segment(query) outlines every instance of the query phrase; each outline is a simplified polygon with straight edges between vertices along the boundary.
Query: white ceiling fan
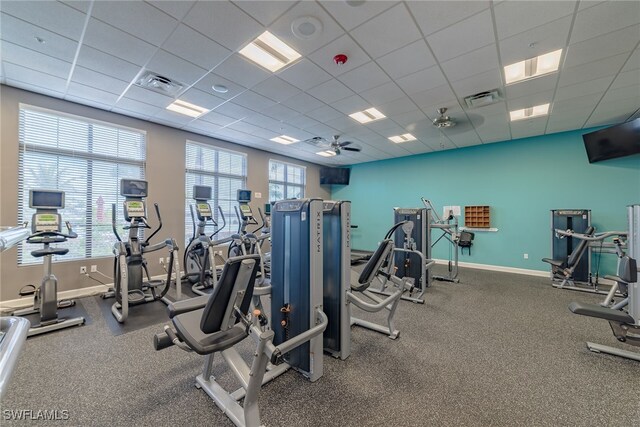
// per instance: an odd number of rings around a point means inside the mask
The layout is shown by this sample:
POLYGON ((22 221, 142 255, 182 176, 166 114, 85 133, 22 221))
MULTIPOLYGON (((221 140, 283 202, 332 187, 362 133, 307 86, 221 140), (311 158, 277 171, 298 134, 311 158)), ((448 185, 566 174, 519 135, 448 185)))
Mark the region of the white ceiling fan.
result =
POLYGON ((328 140, 322 137, 315 137, 308 139, 303 142, 305 142, 318 147, 329 150, 333 151, 336 155, 340 155, 342 150, 347 151, 356 152, 360 152, 361 148, 354 146, 352 141, 345 141, 341 142, 339 141, 340 135, 334 135, 332 140, 328 140))

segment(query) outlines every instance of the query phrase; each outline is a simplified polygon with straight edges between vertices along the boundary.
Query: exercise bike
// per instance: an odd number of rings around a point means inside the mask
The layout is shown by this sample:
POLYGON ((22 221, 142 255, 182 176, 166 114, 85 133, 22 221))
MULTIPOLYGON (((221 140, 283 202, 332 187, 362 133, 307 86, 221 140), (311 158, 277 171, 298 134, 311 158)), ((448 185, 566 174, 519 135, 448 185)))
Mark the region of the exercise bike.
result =
POLYGON ((70 223, 66 222, 67 233, 61 233, 61 225, 62 219, 57 209, 64 209, 64 192, 48 190, 30 190, 29 197, 29 207, 37 210, 32 216, 31 235, 27 238, 26 243, 44 245, 43 249, 31 251, 31 256, 44 258, 44 276, 40 286, 36 288, 32 285, 25 286, 20 292, 20 296, 34 295, 34 303, 33 308, 15 311, 13 315, 22 316, 39 313, 41 322, 30 327, 27 336, 33 336, 77 325, 83 325, 85 321, 84 317, 68 318, 58 318, 58 308, 66 308, 76 305, 74 300, 57 300, 57 279, 52 272, 52 255, 66 255, 70 250, 66 248, 51 247, 51 243, 62 243, 73 238, 77 238, 77 234, 72 229, 70 223))
POLYGON ((128 241, 123 241, 118 233, 116 225, 116 205, 112 204, 112 228, 115 236, 118 241, 114 246, 114 288, 105 294, 104 298, 115 296, 116 301, 112 306, 112 313, 118 322, 122 323, 128 318, 130 306, 161 300, 166 304, 172 303, 166 296, 173 279, 175 271, 177 300, 182 298, 179 276, 178 246, 174 239, 167 239, 163 242, 152 245, 148 242, 162 229, 162 220, 157 202, 154 206, 159 225, 146 240, 140 237, 140 230, 151 229, 146 217, 146 208, 144 199, 148 193, 148 184, 145 180, 121 179, 120 194, 126 198, 123 204, 125 222, 129 222, 123 229, 129 231, 128 241), (165 248, 169 249, 169 258, 166 279, 152 280, 149 272, 145 255, 165 248))
POLYGON ((223 223, 220 228, 213 218, 211 206, 208 202, 212 196, 212 189, 208 186, 194 185, 193 194, 194 204, 190 206, 190 212, 193 223, 193 234, 185 250, 183 264, 186 272, 183 278, 192 283, 192 291, 199 295, 207 295, 215 286, 219 277, 218 265, 224 265, 224 258, 220 263, 216 262, 216 254, 213 248, 231 241, 231 237, 219 240, 212 240, 216 235, 225 228, 226 222, 222 209, 218 207, 219 213, 223 223), (211 224, 216 230, 208 236, 205 228, 211 224))

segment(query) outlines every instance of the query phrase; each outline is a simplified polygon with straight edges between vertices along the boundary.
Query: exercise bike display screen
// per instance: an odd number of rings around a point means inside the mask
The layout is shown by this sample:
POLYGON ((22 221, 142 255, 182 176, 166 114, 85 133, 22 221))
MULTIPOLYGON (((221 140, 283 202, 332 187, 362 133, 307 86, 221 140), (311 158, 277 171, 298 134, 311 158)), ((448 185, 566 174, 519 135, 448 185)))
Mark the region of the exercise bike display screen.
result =
POLYGON ((237 201, 240 203, 247 203, 251 202, 251 191, 249 190, 244 190, 240 189, 238 190, 237 191, 237 201))
POLYGON ((240 210, 243 216, 246 217, 252 217, 253 215, 250 206, 246 204, 241 204, 240 206, 240 210))
POLYGON ((59 215, 54 213, 49 213, 45 214, 35 214, 33 217, 33 232, 55 232, 60 231, 60 224, 59 215))
POLYGON ((64 192, 60 191, 50 190, 30 190, 29 199, 29 207, 37 209, 64 209, 64 192))
POLYGON ((207 203, 197 203, 196 206, 200 217, 208 217, 210 218, 212 216, 211 209, 210 205, 207 203))
POLYGON ((126 216, 130 218, 137 218, 145 216, 145 207, 144 202, 140 201, 125 201, 124 204, 126 212, 126 216))
POLYGON ((134 179, 122 179, 121 181, 120 192, 121 196, 127 197, 131 197, 140 198, 147 197, 148 191, 148 185, 147 181, 134 179))
POLYGON ((194 185, 193 188, 193 199, 198 200, 210 200, 212 197, 212 188, 209 186, 194 185))

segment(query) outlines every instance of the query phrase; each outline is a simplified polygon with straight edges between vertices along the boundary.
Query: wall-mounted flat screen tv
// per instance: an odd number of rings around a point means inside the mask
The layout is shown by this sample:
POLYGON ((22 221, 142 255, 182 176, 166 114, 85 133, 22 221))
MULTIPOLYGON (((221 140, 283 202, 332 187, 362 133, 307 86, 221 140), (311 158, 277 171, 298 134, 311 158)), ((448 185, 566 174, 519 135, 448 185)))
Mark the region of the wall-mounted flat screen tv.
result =
POLYGON ((640 118, 618 125, 583 135, 583 139, 590 164, 592 163, 615 158, 628 156, 640 153, 640 118))
POLYGON ((346 168, 334 168, 326 167, 320 169, 320 184, 348 185, 350 177, 350 169, 346 168))

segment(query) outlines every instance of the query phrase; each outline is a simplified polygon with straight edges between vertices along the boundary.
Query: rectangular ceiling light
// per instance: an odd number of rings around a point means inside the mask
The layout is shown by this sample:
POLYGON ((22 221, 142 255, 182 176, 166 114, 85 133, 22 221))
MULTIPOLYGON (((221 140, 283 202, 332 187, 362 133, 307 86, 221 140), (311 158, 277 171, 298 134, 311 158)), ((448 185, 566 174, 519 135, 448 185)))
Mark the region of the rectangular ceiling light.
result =
POLYGON ((165 108, 172 111, 185 115, 196 118, 204 114, 209 112, 210 110, 187 102, 180 100, 176 100, 165 108))
POLYGON ((387 117, 375 108, 368 108, 370 109, 348 115, 355 120, 363 124, 377 120, 387 117))
POLYGON ((536 77, 550 73, 558 70, 562 51, 561 49, 555 51, 522 61, 509 65, 504 67, 506 84, 509 84, 536 77))
POLYGON ((268 31, 265 32, 238 52, 239 53, 261 66, 273 72, 275 72, 285 66, 301 57, 301 55, 289 46, 268 31))
POLYGON ((402 143, 416 140, 416 137, 414 136, 410 133, 406 133, 406 134, 396 136, 392 136, 388 138, 390 140, 395 143, 402 143))
POLYGON ((336 156, 336 153, 334 151, 330 150, 326 150, 326 151, 317 152, 316 154, 325 157, 331 157, 336 156))
POLYGON ((514 121, 526 119, 533 118, 541 116, 548 114, 550 104, 549 103, 527 108, 518 110, 510 111, 510 117, 511 121, 514 121))
POLYGON ((270 139, 270 140, 281 144, 288 145, 300 141, 296 139, 289 136, 283 135, 276 137, 270 139))

